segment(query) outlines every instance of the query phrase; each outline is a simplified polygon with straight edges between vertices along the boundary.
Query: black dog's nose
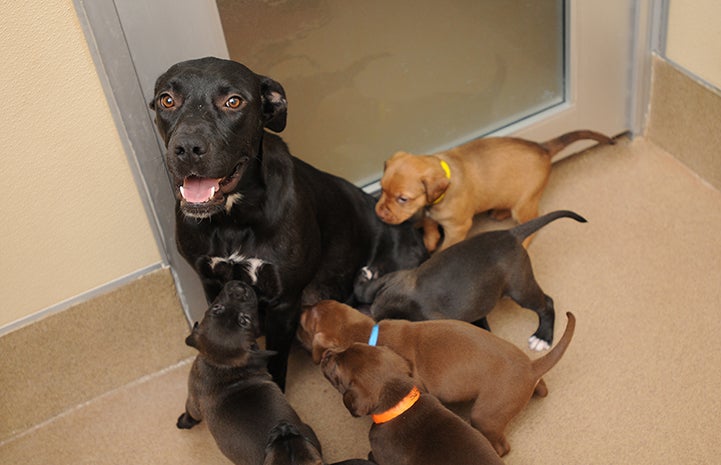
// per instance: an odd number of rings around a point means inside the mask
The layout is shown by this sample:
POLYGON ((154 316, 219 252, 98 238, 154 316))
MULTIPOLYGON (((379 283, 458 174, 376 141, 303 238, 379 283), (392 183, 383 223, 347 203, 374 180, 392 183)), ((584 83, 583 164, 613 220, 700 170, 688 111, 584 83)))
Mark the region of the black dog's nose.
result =
POLYGON ((172 150, 175 155, 181 158, 192 156, 196 158, 199 158, 205 155, 208 151, 209 144, 205 138, 198 135, 188 135, 184 136, 180 136, 173 139, 172 150))

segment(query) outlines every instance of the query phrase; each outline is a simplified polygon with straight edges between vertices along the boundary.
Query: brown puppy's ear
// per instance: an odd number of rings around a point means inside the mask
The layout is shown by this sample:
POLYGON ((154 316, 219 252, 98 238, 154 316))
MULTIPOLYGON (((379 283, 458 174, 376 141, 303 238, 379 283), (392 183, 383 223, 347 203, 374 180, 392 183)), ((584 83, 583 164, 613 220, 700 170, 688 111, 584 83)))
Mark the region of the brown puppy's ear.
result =
POLYGON ((422 177, 421 181, 424 187, 428 204, 432 204, 438 200, 445 192, 450 184, 450 180, 446 177, 430 176, 422 177))
POLYGON ((336 343, 323 332, 319 332, 314 335, 312 343, 312 356, 314 364, 319 364, 321 360, 322 356, 326 349, 332 348, 336 348, 336 343))
POLYGON ((198 329, 199 323, 196 321, 191 332, 191 333, 185 340, 186 345, 198 349, 198 329))
POLYGON ((287 113, 287 102, 285 92, 281 84, 272 79, 265 76, 259 76, 261 82, 262 104, 262 109, 265 121, 265 127, 275 132, 279 132, 283 131, 286 125, 287 113))
POLYGON ((374 407, 371 403, 368 396, 361 395, 356 388, 349 388, 343 395, 343 402, 347 409, 348 409, 352 416, 359 417, 369 415, 372 411, 374 407))

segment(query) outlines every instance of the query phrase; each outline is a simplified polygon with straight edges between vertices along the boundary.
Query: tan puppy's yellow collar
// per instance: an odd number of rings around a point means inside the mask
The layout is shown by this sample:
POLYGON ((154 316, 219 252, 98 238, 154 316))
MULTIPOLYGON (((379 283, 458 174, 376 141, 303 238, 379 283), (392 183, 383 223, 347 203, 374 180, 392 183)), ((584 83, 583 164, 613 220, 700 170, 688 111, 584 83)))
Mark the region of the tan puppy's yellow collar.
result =
MULTIPOLYGON (((442 168, 445 173, 447 179, 451 180, 451 173, 449 165, 444 160, 440 160, 440 163, 442 168)), ((445 192, 442 194, 433 202, 433 205, 437 204, 442 201, 445 195, 445 192)))

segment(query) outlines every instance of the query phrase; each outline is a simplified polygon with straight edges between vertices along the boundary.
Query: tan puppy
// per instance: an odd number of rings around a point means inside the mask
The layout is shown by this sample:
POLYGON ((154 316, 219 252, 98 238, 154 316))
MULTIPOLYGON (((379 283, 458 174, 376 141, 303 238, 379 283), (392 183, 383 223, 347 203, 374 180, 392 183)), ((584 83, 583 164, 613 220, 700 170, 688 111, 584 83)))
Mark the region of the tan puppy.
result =
POLYGON ((445 407, 432 395, 424 392, 415 385, 407 362, 388 348, 356 343, 343 351, 330 349, 324 353, 321 365, 324 375, 342 395, 344 404, 354 417, 372 415, 373 421, 369 434, 372 461, 380 465, 499 465, 503 463, 485 437, 445 407))
MULTIPOLYGON (((425 246, 432 252, 437 248, 440 238, 439 225, 443 226, 444 236, 440 249, 444 249, 464 239, 472 225, 473 215, 493 209, 494 218, 501 219, 511 216, 520 224, 538 216, 538 205, 550 174, 552 157, 573 142, 590 138, 601 143, 613 144, 613 140, 597 132, 582 130, 568 133, 541 144, 517 138, 481 138, 449 150, 431 155, 414 155, 404 152, 398 152, 386 161, 381 183, 382 193, 376 205, 376 214, 386 223, 401 224, 426 206, 423 222, 425 246)), ((528 246, 532 238, 524 240, 524 246, 528 246)))
MULTIPOLYGON (((400 320, 383 320, 378 323, 378 345, 388 347, 408 361, 417 383, 444 403, 473 401, 470 417, 472 425, 484 434, 501 457, 511 450, 503 432, 510 420, 523 409, 533 395, 546 396, 548 391, 542 377, 561 358, 572 338, 575 326, 575 317, 567 312, 568 323, 564 334, 556 347, 544 356, 533 361, 514 345, 469 323, 453 320, 438 320, 415 322, 400 320)), ((314 362, 319 364, 326 349, 343 349, 356 342, 368 342, 375 323, 371 318, 348 306, 335 301, 325 300, 303 311, 297 336, 305 348, 311 351, 314 362)))

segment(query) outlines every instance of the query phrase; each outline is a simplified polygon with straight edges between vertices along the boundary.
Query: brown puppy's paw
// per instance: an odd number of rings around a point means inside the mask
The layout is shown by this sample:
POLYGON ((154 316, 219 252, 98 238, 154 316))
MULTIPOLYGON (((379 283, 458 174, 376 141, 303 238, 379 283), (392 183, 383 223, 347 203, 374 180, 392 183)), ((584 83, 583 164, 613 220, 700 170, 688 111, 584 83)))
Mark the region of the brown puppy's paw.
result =
POLYGON ((186 411, 177 419, 176 425, 178 429, 190 429, 201 422, 192 418, 186 411))

